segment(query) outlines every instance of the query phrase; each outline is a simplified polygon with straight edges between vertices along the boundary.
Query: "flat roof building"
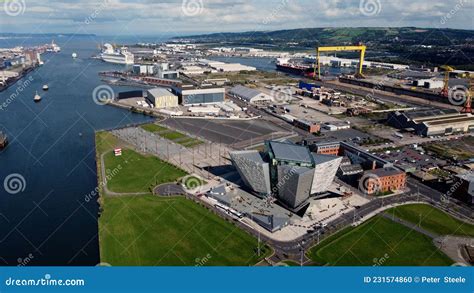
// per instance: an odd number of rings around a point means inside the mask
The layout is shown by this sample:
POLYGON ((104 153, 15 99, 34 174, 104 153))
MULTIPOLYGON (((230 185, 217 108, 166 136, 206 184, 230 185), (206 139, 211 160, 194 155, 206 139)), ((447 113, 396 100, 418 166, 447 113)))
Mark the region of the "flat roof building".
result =
POLYGON ((246 87, 241 85, 238 85, 230 89, 229 93, 237 97, 242 99, 248 103, 257 104, 265 102, 270 102, 274 100, 272 96, 266 94, 258 90, 246 87))
POLYGON ((291 219, 301 219, 296 215, 292 214, 281 206, 274 204, 263 198, 259 198, 238 188, 229 188, 222 184, 211 189, 206 195, 214 199, 223 205, 244 216, 248 217, 267 230, 271 232, 277 231, 289 224, 291 219))
POLYGON ((361 190, 370 195, 375 194, 397 191, 406 188, 406 173, 400 170, 393 167, 388 167, 386 168, 382 168, 371 170, 365 171, 363 176, 360 182, 361 190))
POLYGON ((178 105, 178 97, 165 88, 152 88, 154 89, 149 89, 147 92, 147 100, 148 100, 153 104, 155 108, 166 108, 177 107, 178 105))
POLYGON ((178 95, 180 101, 182 105, 210 104, 215 103, 222 103, 225 99, 225 88, 221 87, 203 87, 199 88, 192 86, 187 86, 185 85, 181 87, 177 87, 173 88, 173 92, 178 95))
POLYGON ((401 129, 408 131, 413 131, 418 135, 426 136, 439 135, 448 135, 456 133, 465 133, 474 131, 474 116, 469 113, 460 113, 453 109, 422 109, 424 110, 408 111, 402 112, 398 111, 389 113, 387 121, 389 125, 401 129))

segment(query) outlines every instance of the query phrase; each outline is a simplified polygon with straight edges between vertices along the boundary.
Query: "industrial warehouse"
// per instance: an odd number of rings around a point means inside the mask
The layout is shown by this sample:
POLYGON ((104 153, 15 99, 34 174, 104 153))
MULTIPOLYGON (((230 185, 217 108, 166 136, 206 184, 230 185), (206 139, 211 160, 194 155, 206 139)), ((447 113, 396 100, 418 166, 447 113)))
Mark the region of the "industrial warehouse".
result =
POLYGON ((399 129, 409 132, 413 132, 418 135, 424 136, 445 135, 473 132, 474 130, 474 116, 469 113, 460 113, 453 109, 426 109, 422 110, 402 112, 390 112, 387 119, 388 124, 399 129))

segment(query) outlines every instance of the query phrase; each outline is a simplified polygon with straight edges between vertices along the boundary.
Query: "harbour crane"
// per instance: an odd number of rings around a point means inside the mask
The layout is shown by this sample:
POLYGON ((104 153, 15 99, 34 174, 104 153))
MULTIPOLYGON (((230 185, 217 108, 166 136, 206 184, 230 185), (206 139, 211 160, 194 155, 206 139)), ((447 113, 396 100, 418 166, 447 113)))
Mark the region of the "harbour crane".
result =
POLYGON ((470 74, 469 76, 468 74, 469 82, 469 87, 466 94, 466 101, 462 110, 461 109, 461 113, 473 113, 472 110, 472 98, 474 94, 474 74, 470 74))
MULTIPOLYGON (((365 55, 366 47, 365 45, 354 45, 352 46, 335 46, 319 47, 316 49, 317 57, 317 67, 318 73, 317 75, 318 79, 321 79, 320 62, 320 53, 323 52, 330 52, 351 51, 356 51, 360 52, 360 57, 359 61, 358 70, 356 74, 356 77, 360 78, 364 77, 362 73, 363 64, 365 55)), ((316 76, 316 67, 315 69, 314 76, 316 76)))
POLYGON ((449 95, 449 78, 450 72, 454 71, 455 70, 453 67, 446 65, 439 67, 444 70, 445 74, 444 75, 444 82, 443 87, 440 93, 443 97, 448 97, 449 95))

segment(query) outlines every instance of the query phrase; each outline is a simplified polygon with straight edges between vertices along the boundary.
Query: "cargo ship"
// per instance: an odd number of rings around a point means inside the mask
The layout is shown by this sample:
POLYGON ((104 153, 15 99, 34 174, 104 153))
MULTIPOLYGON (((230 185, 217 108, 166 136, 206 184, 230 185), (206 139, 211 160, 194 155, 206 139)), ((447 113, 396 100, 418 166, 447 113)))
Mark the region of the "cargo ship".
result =
POLYGON ((277 70, 291 74, 296 75, 308 77, 314 77, 315 71, 315 66, 312 64, 306 64, 302 62, 290 61, 290 59, 283 58, 279 58, 278 60, 277 58, 276 66, 277 70))

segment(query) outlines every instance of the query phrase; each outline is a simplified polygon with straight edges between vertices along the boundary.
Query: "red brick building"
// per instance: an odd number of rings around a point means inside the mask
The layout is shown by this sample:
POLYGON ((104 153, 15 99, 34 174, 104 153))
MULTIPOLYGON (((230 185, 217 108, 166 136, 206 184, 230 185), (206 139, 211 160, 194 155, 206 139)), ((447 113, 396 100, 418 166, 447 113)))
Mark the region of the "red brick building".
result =
POLYGON ((363 176, 361 180, 363 180, 362 184, 365 192, 369 194, 383 193, 391 191, 395 191, 403 189, 406 187, 406 173, 402 171, 392 167, 385 168, 381 168, 372 170, 365 171, 363 176))

